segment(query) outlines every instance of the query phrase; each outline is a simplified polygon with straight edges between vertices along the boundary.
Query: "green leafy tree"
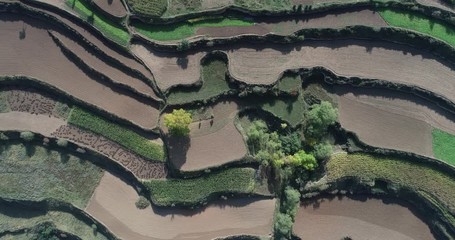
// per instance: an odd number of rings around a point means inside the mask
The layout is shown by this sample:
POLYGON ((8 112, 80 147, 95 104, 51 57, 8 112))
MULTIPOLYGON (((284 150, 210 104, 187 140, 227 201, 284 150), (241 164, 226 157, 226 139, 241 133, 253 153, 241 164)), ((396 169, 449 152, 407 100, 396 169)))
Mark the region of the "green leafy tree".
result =
POLYGON ((147 208, 150 204, 150 203, 144 196, 140 196, 138 200, 135 203, 136 207, 139 209, 143 209, 147 208))
POLYGON ((180 136, 184 136, 188 135, 190 131, 189 126, 189 125, 192 121, 192 119, 191 114, 183 109, 174 109, 172 113, 168 114, 165 114, 164 118, 164 122, 165 126, 169 128, 169 132, 173 135, 180 136))
POLYGON ((332 147, 329 143, 325 142, 323 143, 315 144, 313 154, 317 160, 323 160, 327 159, 331 156, 333 152, 333 148, 332 147))
POLYGON ((281 143, 283 152, 287 155, 290 155, 295 153, 300 149, 302 148, 302 143, 299 135, 297 132, 293 132, 293 133, 285 135, 281 135, 280 138, 281 143))
POLYGON ((59 138, 57 141, 57 145, 61 147, 67 147, 68 143, 68 140, 59 138))
POLYGON ((306 170, 311 171, 315 169, 318 165, 316 159, 313 155, 305 153, 305 151, 301 150, 298 151, 298 152, 293 155, 287 157, 287 162, 291 165, 297 167, 301 167, 306 170))
POLYGON ((306 131, 306 136, 313 139, 319 139, 326 134, 328 126, 335 123, 338 117, 338 113, 337 109, 333 107, 328 101, 323 101, 319 104, 312 105, 312 109, 308 112, 307 116, 306 131))
POLYGON ((275 218, 275 222, 274 226, 276 238, 274 239, 290 239, 291 237, 293 222, 292 218, 288 214, 282 213, 278 213, 275 218))
POLYGON ((35 134, 31 132, 27 131, 25 132, 21 132, 20 134, 20 138, 21 138, 26 141, 28 141, 28 142, 33 140, 35 136, 35 134))
POLYGON ((285 198, 283 202, 282 208, 282 212, 283 212, 289 215, 293 220, 296 215, 300 204, 300 198, 301 196, 299 191, 293 188, 288 186, 285 190, 285 198))
POLYGON ((190 45, 189 41, 186 39, 182 40, 177 46, 177 50, 182 51, 189 49, 190 45))

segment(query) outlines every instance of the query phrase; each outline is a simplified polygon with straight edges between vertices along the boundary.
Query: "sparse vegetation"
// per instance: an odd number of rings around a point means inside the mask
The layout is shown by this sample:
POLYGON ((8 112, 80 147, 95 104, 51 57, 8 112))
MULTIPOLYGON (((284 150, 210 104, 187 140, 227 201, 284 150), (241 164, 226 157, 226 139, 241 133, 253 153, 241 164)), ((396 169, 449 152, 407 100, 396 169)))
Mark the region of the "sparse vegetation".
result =
POLYGON ((71 112, 68 121, 69 123, 91 131, 101 135, 115 142, 148 159, 159 161, 164 161, 165 157, 163 146, 153 142, 131 130, 106 120, 101 117, 83 110, 82 108, 74 107, 71 112))
POLYGON ((9 112, 10 110, 10 108, 8 102, 8 92, 6 91, 0 91, 0 113, 9 112))

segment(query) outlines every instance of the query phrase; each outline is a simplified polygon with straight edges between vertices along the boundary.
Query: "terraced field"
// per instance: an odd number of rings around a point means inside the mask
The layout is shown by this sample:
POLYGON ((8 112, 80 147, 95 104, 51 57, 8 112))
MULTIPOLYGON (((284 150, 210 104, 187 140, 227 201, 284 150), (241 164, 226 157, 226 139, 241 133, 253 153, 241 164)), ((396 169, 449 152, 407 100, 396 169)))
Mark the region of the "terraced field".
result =
POLYGON ((0 0, 0 198, 0 239, 376 239, 455 239, 454 165, 455 161, 455 70, 454 13, 452 4, 438 1, 412 1, 252 0, 63 0, 39 1, 0 0))

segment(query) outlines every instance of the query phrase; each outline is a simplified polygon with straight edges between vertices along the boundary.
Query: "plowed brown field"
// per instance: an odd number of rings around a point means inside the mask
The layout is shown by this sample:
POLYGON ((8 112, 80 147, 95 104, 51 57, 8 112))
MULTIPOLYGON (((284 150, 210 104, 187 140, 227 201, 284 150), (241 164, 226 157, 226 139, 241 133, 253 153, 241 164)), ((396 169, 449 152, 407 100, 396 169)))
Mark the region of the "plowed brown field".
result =
POLYGON ((124 17, 126 14, 126 10, 121 1, 122 0, 95 0, 94 3, 109 14, 113 16, 120 17, 124 17))
POLYGON ((111 174, 106 172, 85 210, 105 225, 118 237, 125 239, 146 240, 155 239, 153 240, 176 239, 182 240, 189 239, 212 239, 218 237, 246 234, 264 236, 271 234, 273 214, 275 206, 275 200, 239 199, 213 203, 202 209, 194 210, 148 208, 140 210, 135 207, 135 202, 139 196, 133 188, 111 174))

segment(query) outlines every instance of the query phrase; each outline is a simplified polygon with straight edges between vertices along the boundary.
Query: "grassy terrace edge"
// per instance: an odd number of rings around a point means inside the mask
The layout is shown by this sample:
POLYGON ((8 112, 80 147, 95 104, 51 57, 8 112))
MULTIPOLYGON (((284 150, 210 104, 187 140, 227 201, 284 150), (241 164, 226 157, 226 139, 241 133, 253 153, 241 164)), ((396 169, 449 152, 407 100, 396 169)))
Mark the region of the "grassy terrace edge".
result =
POLYGON ((163 162, 166 158, 164 146, 153 142, 126 128, 122 127, 99 116, 84 110, 78 107, 73 107, 68 119, 68 123, 72 124, 87 130, 91 131, 107 138, 129 149, 135 153, 148 159, 163 162))

